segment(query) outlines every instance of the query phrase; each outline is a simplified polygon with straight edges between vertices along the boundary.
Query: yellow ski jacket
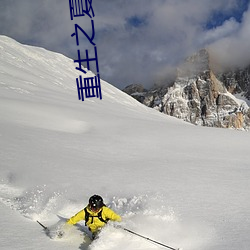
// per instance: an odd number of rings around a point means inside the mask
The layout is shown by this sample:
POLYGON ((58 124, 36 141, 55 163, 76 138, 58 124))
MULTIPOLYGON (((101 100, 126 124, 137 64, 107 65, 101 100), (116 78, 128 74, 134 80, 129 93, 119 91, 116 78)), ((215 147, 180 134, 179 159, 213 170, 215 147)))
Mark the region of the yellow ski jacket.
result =
MULTIPOLYGON (((95 212, 91 211, 88 207, 85 208, 89 214, 89 216, 88 221, 85 221, 86 224, 92 233, 94 233, 96 232, 106 224, 105 221, 111 220, 120 222, 121 221, 121 217, 112 210, 109 208, 105 206, 103 206, 99 211, 95 212), (102 220, 101 221, 98 217, 98 214, 99 216, 101 211, 101 216, 102 220)), ((82 220, 85 220, 85 210, 83 209, 73 216, 67 221, 67 224, 69 224, 73 225, 82 220)))

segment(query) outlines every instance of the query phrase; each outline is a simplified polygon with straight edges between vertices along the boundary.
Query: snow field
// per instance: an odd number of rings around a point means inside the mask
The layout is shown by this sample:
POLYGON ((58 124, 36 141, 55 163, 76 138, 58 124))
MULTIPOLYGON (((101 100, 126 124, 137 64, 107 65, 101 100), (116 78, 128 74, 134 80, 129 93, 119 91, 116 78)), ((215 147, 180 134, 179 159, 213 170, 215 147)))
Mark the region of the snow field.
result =
POLYGON ((147 108, 102 80, 103 100, 95 99, 88 99, 83 102, 77 100, 77 92, 74 81, 77 73, 71 60, 61 55, 37 48, 22 45, 8 38, 0 36, 0 159, 0 210, 2 215, 0 245, 1 249, 68 249, 97 250, 110 249, 130 250, 163 248, 109 225, 101 233, 99 238, 91 244, 85 235, 84 223, 71 228, 62 239, 49 239, 35 220, 40 221, 54 230, 63 222, 58 216, 68 218, 86 206, 89 196, 96 194, 102 195, 106 204, 123 217, 122 226, 145 236, 174 247, 180 247, 186 250, 233 250, 238 249, 249 250, 249 222, 250 214, 249 189, 250 185, 249 156, 249 145, 250 137, 248 132, 196 127, 147 108), (14 235, 13 241, 8 240, 14 235))

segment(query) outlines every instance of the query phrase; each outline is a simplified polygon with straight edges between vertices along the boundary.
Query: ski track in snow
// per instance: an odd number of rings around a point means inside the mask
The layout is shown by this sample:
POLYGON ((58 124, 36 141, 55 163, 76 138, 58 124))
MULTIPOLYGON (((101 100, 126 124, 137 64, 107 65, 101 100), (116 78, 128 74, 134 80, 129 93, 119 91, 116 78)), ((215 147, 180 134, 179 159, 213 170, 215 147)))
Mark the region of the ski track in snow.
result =
MULTIPOLYGON (((74 202, 65 199, 63 193, 51 193, 46 185, 28 190, 22 190, 13 186, 9 183, 0 183, 0 201, 9 208, 16 211, 26 218, 35 222, 38 220, 45 223, 50 230, 50 237, 57 241, 61 241, 72 246, 79 244, 79 249, 86 250, 96 250, 101 249, 103 250, 125 248, 122 242, 128 242, 126 249, 142 249, 146 250, 155 249, 162 249, 162 247, 156 244, 122 230, 114 227, 112 222, 104 228, 101 232, 98 239, 91 243, 90 239, 87 235, 87 230, 82 221, 75 226, 67 229, 63 239, 56 238, 57 233, 65 224, 65 220, 59 219, 57 214, 63 214, 67 219, 78 210, 83 208, 81 204, 74 202)), ((204 240, 197 240, 199 233, 199 226, 195 229, 188 226, 183 223, 171 208, 164 205, 164 197, 160 195, 143 195, 127 198, 106 197, 108 201, 107 205, 120 214, 123 218, 122 226, 138 233, 146 237, 151 237, 155 240, 167 245, 178 248, 180 244, 187 245, 185 249, 189 249, 200 244, 204 244, 204 240), (165 238, 166 242, 161 241, 165 238)))
POLYGON ((18 124, 24 125, 30 127, 43 129, 55 131, 62 132, 77 134, 84 133, 90 130, 91 126, 87 122, 68 117, 64 114, 62 114, 60 110, 49 106, 50 105, 37 105, 33 104, 31 107, 29 103, 21 102, 12 102, 6 101, 1 103, 1 109, 9 110, 9 112, 2 120, 10 121, 15 122, 18 124), (22 112, 20 115, 19 109, 22 108, 22 112))

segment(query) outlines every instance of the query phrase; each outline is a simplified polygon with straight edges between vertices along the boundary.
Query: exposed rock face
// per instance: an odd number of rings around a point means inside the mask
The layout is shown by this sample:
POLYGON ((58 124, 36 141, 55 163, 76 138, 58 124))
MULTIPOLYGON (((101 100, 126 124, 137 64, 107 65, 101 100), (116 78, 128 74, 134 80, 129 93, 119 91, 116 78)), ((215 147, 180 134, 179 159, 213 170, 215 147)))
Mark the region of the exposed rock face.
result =
POLYGON ((246 102, 238 99, 232 94, 237 93, 244 93, 247 98, 250 94, 249 87, 249 73, 250 69, 244 71, 230 72, 221 74, 219 79, 212 71, 209 64, 209 54, 207 50, 201 50, 196 54, 188 58, 178 70, 177 77, 175 81, 171 87, 154 88, 149 91, 140 92, 140 96, 139 101, 164 113, 179 118, 197 125, 216 127, 232 128, 241 129, 246 129, 250 127, 250 110, 246 102))
POLYGON ((234 94, 241 93, 249 100, 250 100, 250 66, 249 66, 244 69, 231 70, 222 74, 218 74, 218 79, 223 82, 230 93, 234 94))
POLYGON ((138 84, 132 84, 130 85, 129 85, 123 89, 124 92, 132 96, 137 100, 138 100, 138 101, 143 103, 143 102, 145 98, 146 97, 144 97, 147 91, 143 86, 144 85, 138 84))

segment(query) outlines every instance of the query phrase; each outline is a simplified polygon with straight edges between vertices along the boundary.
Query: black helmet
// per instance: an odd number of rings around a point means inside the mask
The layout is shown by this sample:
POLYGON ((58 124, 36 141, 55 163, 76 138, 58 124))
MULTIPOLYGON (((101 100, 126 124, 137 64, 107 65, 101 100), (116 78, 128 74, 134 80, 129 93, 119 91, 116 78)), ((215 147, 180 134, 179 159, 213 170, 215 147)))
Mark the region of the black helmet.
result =
POLYGON ((104 206, 103 200, 101 196, 97 195, 92 195, 94 196, 91 196, 89 200, 89 204, 90 208, 94 210, 98 210, 104 206))

